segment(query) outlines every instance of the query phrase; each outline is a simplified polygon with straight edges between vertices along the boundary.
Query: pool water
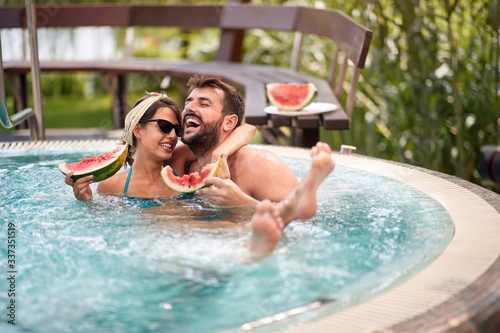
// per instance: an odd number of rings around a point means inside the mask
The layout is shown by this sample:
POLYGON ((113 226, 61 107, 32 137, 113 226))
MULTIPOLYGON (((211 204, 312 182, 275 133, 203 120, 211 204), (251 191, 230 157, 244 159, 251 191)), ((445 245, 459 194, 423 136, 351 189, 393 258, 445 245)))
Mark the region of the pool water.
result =
MULTIPOLYGON (((330 300, 321 314, 339 311, 380 293, 400 283, 426 266, 443 250, 453 235, 453 225, 444 208, 432 198, 400 182, 339 165, 319 188, 317 217, 309 220, 293 222, 286 228, 282 239, 273 254, 252 265, 243 264, 250 231, 243 226, 252 214, 248 209, 220 209, 193 197, 170 200, 145 201, 113 197, 96 197, 92 203, 78 202, 56 165, 64 161, 76 161, 106 149, 73 149, 0 150, 0 215, 3 243, 0 254, 2 268, 0 306, 3 310, 0 332, 202 332, 235 331, 243 325, 324 299, 330 300), (6 308, 12 298, 9 294, 7 237, 10 223, 15 228, 15 282, 16 326, 9 324, 6 308)), ((308 160, 284 158, 300 179, 311 165, 308 160)), ((280 327, 312 318, 305 314, 278 321, 280 327)))

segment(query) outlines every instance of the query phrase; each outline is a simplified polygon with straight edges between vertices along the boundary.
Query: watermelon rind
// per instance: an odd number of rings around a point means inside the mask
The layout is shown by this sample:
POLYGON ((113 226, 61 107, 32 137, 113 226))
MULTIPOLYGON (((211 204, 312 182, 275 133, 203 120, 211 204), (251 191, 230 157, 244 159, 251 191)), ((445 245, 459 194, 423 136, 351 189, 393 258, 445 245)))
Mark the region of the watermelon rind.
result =
POLYGON ((270 83, 266 85, 266 93, 270 103, 277 107, 279 110, 288 111, 299 111, 301 110, 312 102, 317 93, 317 87, 312 83, 305 83, 301 84, 297 83, 270 83), (304 96, 299 96, 298 94, 294 94, 295 91, 304 90, 308 93, 304 96))
POLYGON ((192 193, 204 187, 211 186, 208 184, 204 184, 203 179, 210 177, 219 177, 222 165, 222 156, 215 162, 207 165, 203 167, 200 173, 194 172, 190 174, 186 174, 181 176, 176 176, 173 172, 172 168, 168 165, 162 169, 161 174, 163 180, 167 186, 174 190, 178 192, 187 193, 192 193), (197 183, 192 183, 193 179, 197 179, 197 183), (199 175, 204 175, 203 177, 199 175))
POLYGON ((66 175, 70 172, 74 172, 70 179, 76 180, 83 177, 93 175, 93 182, 98 182, 106 179, 112 176, 121 169, 127 156, 128 149, 128 145, 119 145, 112 151, 103 153, 99 155, 95 155, 90 158, 83 158, 80 162, 70 163, 60 163, 58 166, 62 173, 66 175), (85 164, 91 164, 89 167, 82 170, 85 164), (106 160, 105 156, 109 156, 106 160))

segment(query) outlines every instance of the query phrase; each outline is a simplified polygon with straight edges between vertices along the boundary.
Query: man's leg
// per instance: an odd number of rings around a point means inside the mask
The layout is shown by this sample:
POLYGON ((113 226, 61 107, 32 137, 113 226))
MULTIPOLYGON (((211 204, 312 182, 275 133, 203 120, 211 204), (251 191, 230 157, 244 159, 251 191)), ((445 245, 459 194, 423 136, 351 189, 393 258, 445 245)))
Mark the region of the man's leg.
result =
POLYGON ((280 203, 274 204, 267 200, 262 202, 258 205, 254 214, 249 224, 252 229, 252 236, 250 244, 250 251, 256 254, 264 255, 272 252, 280 239, 282 231, 291 221, 298 219, 305 219, 313 217, 315 215, 317 207, 316 197, 318 188, 322 182, 335 167, 331 154, 331 150, 328 144, 318 142, 311 150, 312 163, 309 171, 289 195, 280 203))
POLYGON ((323 180, 333 171, 335 165, 331 155, 332 151, 328 144, 319 141, 311 150, 312 163, 309 172, 304 176, 300 182, 288 196, 276 206, 286 226, 292 221, 298 219, 306 219, 311 218, 316 214, 317 204, 316 198, 318 189, 323 180))
POLYGON ((257 206, 250 222, 250 225, 252 229, 252 236, 250 244, 250 251, 256 254, 268 254, 272 252, 279 241, 284 227, 284 223, 279 215, 276 205, 268 200, 264 200, 257 206))

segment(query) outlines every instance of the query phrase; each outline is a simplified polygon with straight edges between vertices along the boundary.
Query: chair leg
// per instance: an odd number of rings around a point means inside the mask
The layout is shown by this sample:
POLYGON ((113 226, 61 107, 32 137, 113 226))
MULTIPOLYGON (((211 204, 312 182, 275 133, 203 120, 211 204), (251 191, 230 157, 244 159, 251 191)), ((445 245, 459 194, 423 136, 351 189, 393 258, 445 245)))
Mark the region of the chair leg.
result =
POLYGON ((302 129, 294 127, 290 127, 290 134, 289 136, 282 132, 280 128, 268 126, 260 126, 258 128, 261 133, 264 144, 283 145, 283 141, 285 141, 287 145, 300 147, 304 147, 309 148, 315 145, 319 140, 319 128, 306 128, 302 129))
POLYGON ((263 143, 266 144, 278 145, 282 145, 278 138, 279 138, 279 133, 276 132, 276 128, 265 126, 260 126, 258 128, 262 136, 263 143))
POLYGON ((302 129, 295 129, 295 136, 293 139, 293 145, 295 146, 309 148, 315 145, 319 140, 319 128, 306 128, 302 129))
POLYGON ((112 76, 112 81, 111 81, 113 93, 113 120, 115 129, 123 127, 124 122, 127 112, 128 114, 127 92, 126 75, 117 74, 112 76))

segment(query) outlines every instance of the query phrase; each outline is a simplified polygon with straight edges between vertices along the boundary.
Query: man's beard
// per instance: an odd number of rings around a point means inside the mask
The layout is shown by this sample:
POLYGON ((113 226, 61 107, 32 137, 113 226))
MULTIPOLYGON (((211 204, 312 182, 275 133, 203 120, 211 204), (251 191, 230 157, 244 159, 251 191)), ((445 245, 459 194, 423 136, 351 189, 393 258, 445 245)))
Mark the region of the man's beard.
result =
POLYGON ((183 143, 187 145, 190 149, 197 157, 202 156, 213 150, 218 146, 220 137, 220 130, 222 126, 224 117, 221 117, 220 119, 207 124, 208 123, 203 123, 203 130, 186 140, 183 133, 181 140, 183 143))

